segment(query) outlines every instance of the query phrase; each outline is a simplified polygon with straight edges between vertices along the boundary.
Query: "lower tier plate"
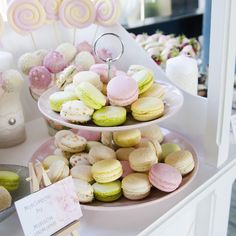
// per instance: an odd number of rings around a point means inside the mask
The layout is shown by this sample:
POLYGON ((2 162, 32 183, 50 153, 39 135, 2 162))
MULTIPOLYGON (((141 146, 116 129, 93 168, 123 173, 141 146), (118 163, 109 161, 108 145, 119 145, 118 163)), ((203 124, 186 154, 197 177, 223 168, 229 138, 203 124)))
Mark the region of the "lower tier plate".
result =
MULTIPOLYGON (((154 204, 158 202, 162 202, 164 203, 166 199, 175 196, 179 192, 186 188, 193 180, 196 176, 199 167, 199 163, 196 152, 191 144, 181 135, 177 133, 161 127, 161 129, 164 135, 164 139, 163 143, 172 142, 177 144, 183 149, 187 150, 191 152, 193 156, 195 164, 195 167, 192 172, 184 176, 181 184, 178 189, 173 192, 169 193, 162 192, 157 189, 153 187, 149 196, 142 200, 137 201, 133 201, 129 200, 124 197, 122 197, 118 200, 114 202, 110 203, 106 203, 102 202, 96 200, 89 204, 82 204, 82 209, 87 210, 101 211, 118 210, 141 207, 148 205, 154 204)), ((31 159, 33 162, 37 160, 41 161, 49 155, 53 154, 53 153, 56 148, 54 144, 54 138, 51 138, 41 145, 36 151, 33 155, 31 159)))

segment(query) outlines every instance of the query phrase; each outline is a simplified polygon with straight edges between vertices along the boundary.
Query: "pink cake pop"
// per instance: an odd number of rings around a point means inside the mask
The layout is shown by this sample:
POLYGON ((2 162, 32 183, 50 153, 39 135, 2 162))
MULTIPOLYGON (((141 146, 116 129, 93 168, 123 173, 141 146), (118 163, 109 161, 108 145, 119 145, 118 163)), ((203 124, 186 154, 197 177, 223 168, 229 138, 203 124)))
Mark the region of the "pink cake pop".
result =
POLYGON ((95 9, 96 15, 95 22, 100 25, 106 26, 110 26, 116 24, 120 16, 121 12, 121 6, 120 1, 114 0, 96 0, 94 1, 95 5, 95 9))
POLYGON ((40 0, 40 1, 42 4, 45 10, 47 17, 48 20, 58 20, 59 18, 59 12, 60 6, 62 2, 62 0, 40 0))
POLYGON ((63 55, 60 53, 56 51, 51 51, 46 55, 44 59, 43 64, 51 73, 58 73, 62 71, 67 67, 67 63, 63 55))
POLYGON ((52 76, 51 74, 46 67, 42 66, 38 66, 36 67, 35 67, 30 70, 29 77, 28 76, 30 87, 33 89, 42 90, 46 90, 49 86, 52 81, 52 76))
POLYGON ((95 18, 95 13, 94 4, 90 1, 92 0, 79 0, 81 1, 75 0, 64 0, 61 5, 59 12, 59 17, 62 23, 67 27, 83 28, 88 26, 92 24, 94 22, 95 18))
POLYGON ((77 51, 78 53, 83 51, 87 51, 92 54, 94 53, 93 46, 86 41, 84 41, 76 45, 77 51))
POLYGON ((7 15, 8 17, 8 21, 12 28, 17 32, 22 34, 26 33, 30 33, 33 31, 38 29, 45 23, 46 19, 46 14, 44 9, 42 5, 39 1, 31 0, 16 0, 12 1, 8 9, 7 15))

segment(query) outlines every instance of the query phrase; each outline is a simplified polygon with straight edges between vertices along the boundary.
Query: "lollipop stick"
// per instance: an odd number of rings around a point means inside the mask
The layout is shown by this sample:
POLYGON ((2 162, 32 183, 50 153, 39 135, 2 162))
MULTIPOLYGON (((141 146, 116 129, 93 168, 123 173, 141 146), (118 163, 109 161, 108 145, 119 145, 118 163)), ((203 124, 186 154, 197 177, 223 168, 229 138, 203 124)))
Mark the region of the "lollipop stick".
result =
POLYGON ((59 38, 57 29, 55 20, 53 23, 53 28, 55 35, 56 40, 56 44, 59 45, 59 38))
POLYGON ((93 45, 96 39, 99 28, 99 25, 96 25, 96 27, 94 35, 92 42, 93 45))
POLYGON ((35 50, 37 50, 37 48, 35 40, 33 36, 33 33, 31 31, 30 36, 34 46, 35 50))
POLYGON ((75 27, 74 29, 73 42, 73 44, 74 46, 77 40, 76 37, 77 39, 77 29, 75 27))

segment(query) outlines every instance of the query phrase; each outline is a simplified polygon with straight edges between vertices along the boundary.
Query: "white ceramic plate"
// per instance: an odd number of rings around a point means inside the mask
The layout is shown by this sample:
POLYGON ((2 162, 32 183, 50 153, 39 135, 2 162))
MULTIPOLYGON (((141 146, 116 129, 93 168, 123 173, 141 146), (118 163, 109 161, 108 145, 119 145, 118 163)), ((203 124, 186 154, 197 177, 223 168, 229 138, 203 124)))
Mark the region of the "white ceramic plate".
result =
POLYGON ((49 100, 50 95, 59 90, 54 87, 48 90, 39 98, 38 105, 40 112, 48 119, 63 126, 68 127, 75 129, 84 129, 94 131, 118 131, 139 128, 156 124, 169 118, 175 114, 179 110, 183 104, 183 97, 182 93, 178 89, 171 85, 167 83, 161 82, 157 82, 165 88, 166 94, 164 101, 165 105, 165 110, 163 116, 157 119, 151 121, 145 122, 140 122, 133 119, 131 115, 127 117, 127 121, 123 125, 119 126, 111 127, 103 127, 95 125, 93 122, 89 122, 86 124, 74 124, 67 121, 62 118, 59 113, 52 111, 50 107, 49 100))
MULTIPOLYGON (((181 184, 179 188, 173 192, 169 193, 162 192, 157 189, 153 187, 149 196, 142 200, 137 201, 133 201, 129 200, 124 197, 122 197, 118 200, 114 202, 110 203, 106 203, 102 202, 96 200, 89 204, 81 204, 83 209, 93 211, 101 211, 118 210, 141 207, 148 205, 154 204, 158 202, 164 202, 168 198, 172 197, 185 188, 192 182, 196 175, 198 171, 199 164, 198 160, 197 155, 193 147, 184 137, 177 133, 171 131, 167 129, 162 128, 162 131, 165 136, 163 143, 168 142, 172 142, 180 145, 181 149, 189 150, 192 154, 195 162, 195 167, 193 171, 187 175, 184 176, 181 184)), ((54 142, 54 138, 51 138, 41 145, 32 156, 31 161, 39 160, 42 161, 46 157, 54 152, 55 148, 54 142)))

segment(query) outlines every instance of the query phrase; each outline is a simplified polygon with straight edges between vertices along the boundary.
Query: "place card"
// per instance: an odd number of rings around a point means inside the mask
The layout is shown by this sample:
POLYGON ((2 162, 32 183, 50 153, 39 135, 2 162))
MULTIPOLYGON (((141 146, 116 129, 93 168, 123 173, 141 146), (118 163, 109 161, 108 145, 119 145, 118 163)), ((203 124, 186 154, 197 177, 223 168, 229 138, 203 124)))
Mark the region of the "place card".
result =
POLYGON ((14 203, 24 232, 25 236, 46 236, 51 235, 55 233, 68 225, 73 222, 80 219, 82 215, 82 213, 78 198, 75 189, 72 177, 68 177, 41 190, 30 195, 14 203))

